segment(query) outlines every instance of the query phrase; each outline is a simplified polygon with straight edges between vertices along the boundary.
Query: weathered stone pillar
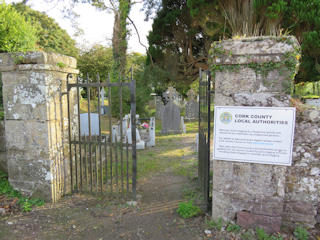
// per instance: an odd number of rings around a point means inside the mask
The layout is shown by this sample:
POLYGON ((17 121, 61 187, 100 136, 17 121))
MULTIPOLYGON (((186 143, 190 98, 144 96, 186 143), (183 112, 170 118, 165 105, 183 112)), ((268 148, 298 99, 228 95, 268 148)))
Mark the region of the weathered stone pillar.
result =
MULTIPOLYGON (((70 190, 69 178, 68 139, 68 135, 67 100, 66 96, 61 93, 66 91, 66 77, 68 73, 77 74, 76 65, 76 61, 74 58, 52 53, 38 52, 26 52, 28 53, 4 54, 0 54, 0 71, 2 72, 3 90, 3 95, 5 114, 5 130, 9 180, 14 188, 28 195, 54 201, 70 190)), ((71 94, 72 106, 71 112, 76 113, 77 107, 74 101, 74 93, 71 94)))
MULTIPOLYGON (((211 68, 214 76, 215 86, 215 106, 252 106, 275 107, 290 107, 290 97, 293 87, 293 80, 297 69, 299 56, 299 44, 294 37, 257 37, 237 40, 228 40, 214 43, 211 52, 211 68)), ((213 173, 212 214, 214 219, 222 218, 227 221, 239 219, 252 225, 263 227, 270 232, 280 230, 284 205, 285 191, 285 184, 287 167, 281 166, 245 163, 213 160, 213 173)))

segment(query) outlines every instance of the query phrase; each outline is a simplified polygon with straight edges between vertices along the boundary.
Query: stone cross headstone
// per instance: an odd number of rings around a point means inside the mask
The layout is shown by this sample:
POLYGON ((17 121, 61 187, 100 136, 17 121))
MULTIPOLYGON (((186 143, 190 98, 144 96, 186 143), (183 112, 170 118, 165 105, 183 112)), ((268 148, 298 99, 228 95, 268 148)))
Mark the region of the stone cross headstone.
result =
MULTIPOLYGON (((80 114, 80 125, 81 135, 84 136, 89 136, 89 124, 88 113, 84 113, 80 114)), ((99 115, 96 113, 91 113, 90 116, 91 134, 91 136, 95 136, 99 135, 99 115)))
POLYGON ((191 89, 190 89, 187 94, 188 96, 188 101, 186 105, 186 119, 197 119, 199 116, 199 103, 195 100, 196 96, 195 92, 191 89))
POLYGON ((106 114, 104 106, 104 101, 105 91, 103 87, 102 87, 100 91, 100 102, 101 100, 100 106, 101 110, 101 114, 106 114))
POLYGON ((171 94, 166 92, 163 94, 166 102, 166 104, 164 107, 164 111, 161 119, 162 125, 161 135, 162 134, 174 134, 181 133, 180 126, 180 120, 181 122, 180 115, 180 109, 174 101, 173 96, 174 95, 169 95, 171 94))

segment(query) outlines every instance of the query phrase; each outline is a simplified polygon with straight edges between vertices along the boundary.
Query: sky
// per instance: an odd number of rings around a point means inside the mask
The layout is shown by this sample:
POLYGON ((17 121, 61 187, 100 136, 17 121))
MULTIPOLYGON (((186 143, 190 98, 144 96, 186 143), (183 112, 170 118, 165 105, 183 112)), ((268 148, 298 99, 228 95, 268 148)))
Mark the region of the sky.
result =
MULTIPOLYGON (((80 16, 77 19, 78 26, 84 31, 84 35, 77 37, 74 36, 75 30, 72 26, 71 21, 63 16, 62 10, 68 6, 67 1, 51 0, 29 0, 27 5, 34 9, 45 13, 56 20, 60 26, 68 32, 70 36, 74 38, 77 42, 79 47, 87 48, 95 44, 101 44, 105 46, 111 46, 114 17, 112 12, 100 11, 88 4, 77 4, 73 10, 80 16)), ((137 3, 131 8, 130 17, 134 22, 139 32, 141 38, 141 42, 148 47, 147 37, 149 32, 152 28, 152 19, 145 23, 144 18, 145 14, 139 10, 143 7, 141 3, 137 3)), ((129 27, 131 35, 128 42, 128 52, 135 52, 146 53, 145 48, 139 44, 138 38, 135 30, 130 23, 129 27)), ((6 3, 19 2, 22 0, 6 0, 6 3)))

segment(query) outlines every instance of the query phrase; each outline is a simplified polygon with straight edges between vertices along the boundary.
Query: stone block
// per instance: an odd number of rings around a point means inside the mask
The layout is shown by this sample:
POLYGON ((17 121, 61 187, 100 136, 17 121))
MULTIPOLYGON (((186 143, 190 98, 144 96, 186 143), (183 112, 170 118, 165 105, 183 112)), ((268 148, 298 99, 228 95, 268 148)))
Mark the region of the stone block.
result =
POLYGON ((317 206, 314 206, 311 202, 301 201, 289 201, 284 203, 284 211, 283 218, 285 222, 298 223, 302 223, 311 227, 313 227, 316 223, 317 210, 317 206))
POLYGON ((44 122, 38 121, 29 121, 23 120, 19 121, 13 120, 7 120, 6 123, 6 144, 7 150, 13 149, 24 150, 28 149, 29 150, 48 149, 49 145, 48 138, 48 124, 45 120, 44 122))
POLYGON ((0 53, 0 71, 12 71, 17 69, 17 65, 21 64, 22 68, 27 66, 27 67, 40 65, 50 65, 54 67, 58 72, 58 70, 62 71, 65 68, 76 69, 76 58, 70 57, 55 53, 49 53, 38 51, 36 52, 14 53, 0 53), (65 65, 63 68, 59 67, 61 64, 65 65))
POLYGON ((283 198, 277 197, 270 197, 258 196, 261 198, 253 198, 249 194, 237 193, 228 193, 218 192, 213 189, 212 198, 213 205, 212 212, 212 217, 215 219, 222 218, 226 220, 226 221, 235 220, 236 213, 240 211, 245 211, 250 212, 254 214, 260 215, 264 215, 277 217, 281 217, 283 212, 283 198))
POLYGON ((220 192, 231 193, 235 193, 237 192, 250 195, 254 198, 260 198, 259 196, 271 197, 272 196, 279 196, 283 197, 285 188, 284 184, 285 180, 285 175, 286 167, 281 166, 265 165, 260 164, 240 163, 221 161, 213 161, 213 167, 214 171, 213 178, 213 190, 220 192))
POLYGON ((276 62, 280 62, 282 59, 278 56, 288 52, 292 52, 299 47, 299 44, 295 37, 289 36, 287 37, 256 37, 240 39, 225 40, 221 42, 216 42, 211 55, 211 60, 213 64, 228 64, 232 65, 235 64, 260 63, 272 61, 276 62), (216 55, 214 49, 222 49, 216 55), (224 54, 220 53, 224 50, 224 54))
POLYGON ((227 96, 223 94, 223 93, 215 92, 215 98, 214 102, 216 106, 234 106, 238 105, 234 102, 233 95, 234 94, 230 94, 227 96))
POLYGON ((280 228, 282 223, 282 217, 270 216, 253 214, 249 212, 241 211, 237 213, 237 224, 242 227, 247 228, 251 228, 255 229, 257 227, 264 229, 268 234, 280 232, 280 228))
POLYGON ((219 72, 218 70, 215 74, 215 78, 218 79, 228 79, 228 81, 216 81, 215 86, 215 92, 217 93, 221 93, 227 96, 236 92, 245 92, 250 93, 254 92, 258 89, 259 85, 257 85, 256 75, 255 71, 249 68, 242 68, 239 70, 234 72, 234 71, 225 71, 219 72))
POLYGON ((242 106, 249 106, 274 107, 288 107, 290 104, 290 100, 289 96, 270 93, 237 93, 232 95, 235 105, 242 106))

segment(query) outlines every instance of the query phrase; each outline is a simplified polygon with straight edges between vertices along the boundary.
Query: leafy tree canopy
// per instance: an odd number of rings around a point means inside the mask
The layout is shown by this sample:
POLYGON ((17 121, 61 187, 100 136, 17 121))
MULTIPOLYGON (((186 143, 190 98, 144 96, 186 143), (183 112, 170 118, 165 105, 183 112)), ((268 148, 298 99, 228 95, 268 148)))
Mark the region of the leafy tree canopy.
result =
MULTIPOLYGON (((158 92, 161 91, 169 85, 174 85, 180 92, 185 93, 188 89, 188 85, 192 83, 198 75, 199 68, 207 69, 207 53, 209 49, 211 39, 206 35, 205 35, 200 27, 194 25, 194 20, 190 13, 186 0, 163 0, 161 9, 157 13, 153 25, 153 29, 148 36, 149 46, 149 53, 152 55, 153 61, 156 66, 149 69, 151 75, 162 76, 163 80, 159 79, 160 82, 154 81, 154 85, 158 92)), ((151 63, 149 58, 148 63, 151 63)))
POLYGON ((37 37, 36 32, 36 28, 32 24, 32 23, 28 21, 15 10, 11 5, 7 5, 2 1, 0 0, 0 52, 12 52, 34 50, 36 47, 37 37))
POLYGON ((44 13, 34 10, 22 3, 21 3, 11 5, 21 14, 24 15, 25 19, 29 19, 32 23, 32 25, 36 28, 37 32, 38 39, 37 43, 39 48, 45 51, 58 53, 74 57, 78 57, 79 52, 76 46, 76 42, 68 34, 68 33, 57 24, 54 19, 48 16, 44 13))
MULTIPOLYGON (((154 20, 153 28, 148 37, 150 53, 155 66, 149 68, 151 75, 163 76, 159 83, 153 83, 159 92, 163 91, 164 86, 173 85, 183 94, 188 89, 191 82, 196 79, 200 68, 207 69, 207 57, 211 42, 216 40, 234 37, 289 34, 295 35, 302 45, 302 61, 299 72, 296 78, 296 82, 307 81, 316 81, 320 75, 320 34, 320 1, 315 0, 195 0, 163 0, 154 20)), ((157 6, 158 0, 147 0, 147 7, 157 6)), ((149 57, 148 64, 153 66, 149 57)), ((150 10, 146 13, 150 14, 150 10)))
POLYGON ((78 59, 78 67, 82 76, 85 77, 88 75, 94 81, 98 80, 97 79, 97 73, 99 73, 102 77, 107 75, 107 74, 111 72, 113 62, 112 57, 112 48, 108 47, 105 47, 101 45, 94 45, 92 48, 80 54, 79 58, 78 59))

